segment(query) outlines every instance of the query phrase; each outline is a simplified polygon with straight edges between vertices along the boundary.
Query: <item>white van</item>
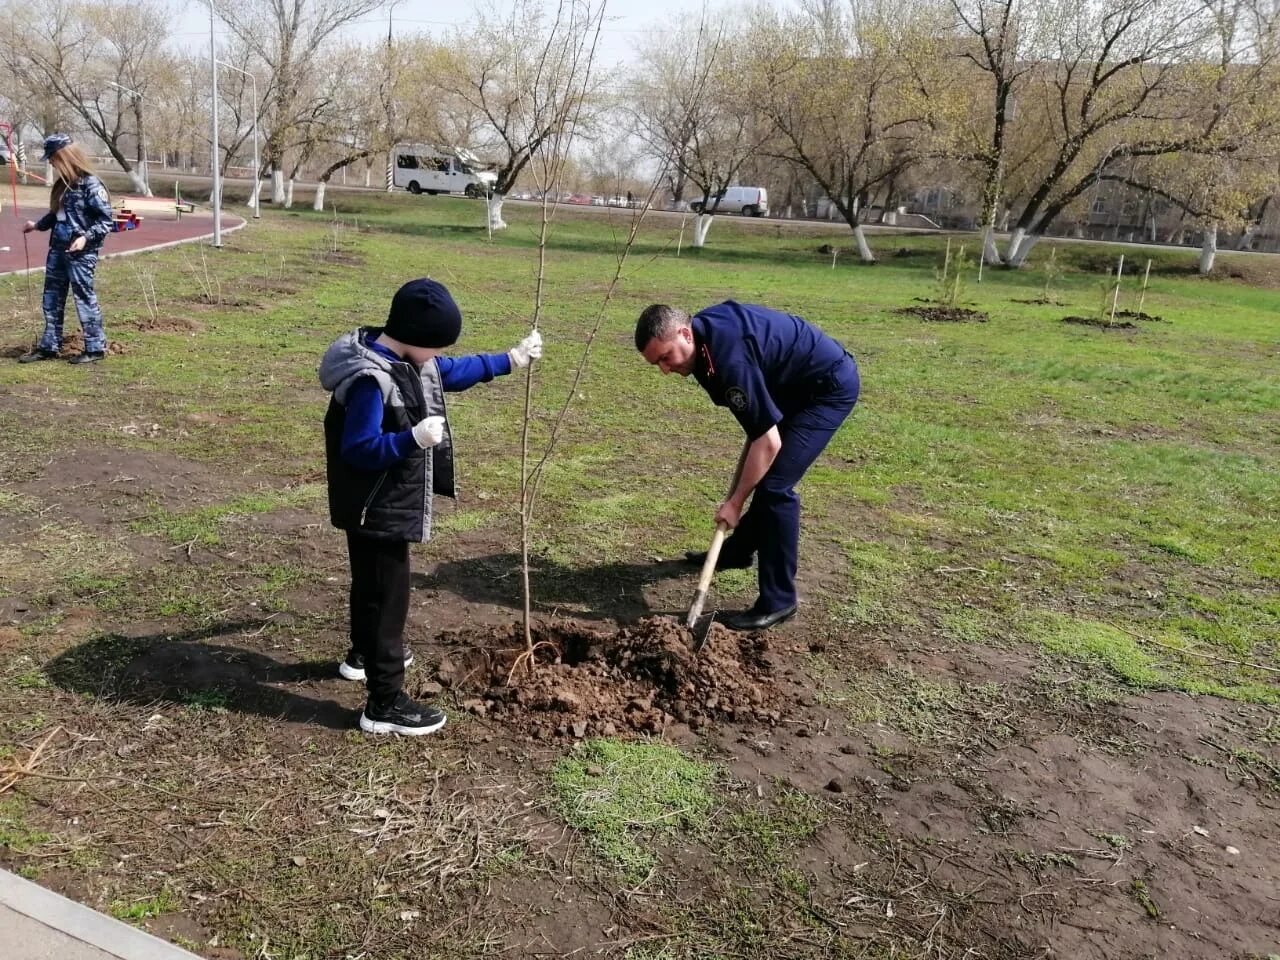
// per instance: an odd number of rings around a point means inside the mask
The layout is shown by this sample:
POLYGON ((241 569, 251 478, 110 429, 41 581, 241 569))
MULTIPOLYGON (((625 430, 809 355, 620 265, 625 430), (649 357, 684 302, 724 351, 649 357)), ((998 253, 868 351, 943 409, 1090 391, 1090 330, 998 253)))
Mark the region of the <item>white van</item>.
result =
MULTIPOLYGON (((718 205, 712 197, 706 204, 706 210, 718 213, 739 213, 745 216, 765 216, 769 214, 767 190, 761 187, 732 186, 728 188, 720 197, 718 205)), ((689 209, 697 213, 703 212, 703 198, 700 196, 689 203, 689 209)))
POLYGON ((394 166, 394 184, 414 194, 464 193, 470 197, 480 197, 491 191, 496 179, 495 172, 479 169, 479 160, 463 150, 446 152, 430 146, 417 144, 401 144, 393 148, 394 166))

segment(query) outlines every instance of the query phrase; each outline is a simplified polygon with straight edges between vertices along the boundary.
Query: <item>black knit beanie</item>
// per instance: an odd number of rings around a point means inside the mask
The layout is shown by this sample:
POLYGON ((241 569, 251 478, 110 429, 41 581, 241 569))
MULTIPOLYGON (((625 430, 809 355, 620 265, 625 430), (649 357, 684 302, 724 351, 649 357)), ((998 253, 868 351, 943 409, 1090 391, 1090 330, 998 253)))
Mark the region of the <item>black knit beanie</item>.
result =
POLYGON ((457 342, 461 332, 462 320, 459 309, 445 286, 428 278, 420 278, 404 284, 394 295, 384 333, 406 345, 428 348, 445 348, 457 342))

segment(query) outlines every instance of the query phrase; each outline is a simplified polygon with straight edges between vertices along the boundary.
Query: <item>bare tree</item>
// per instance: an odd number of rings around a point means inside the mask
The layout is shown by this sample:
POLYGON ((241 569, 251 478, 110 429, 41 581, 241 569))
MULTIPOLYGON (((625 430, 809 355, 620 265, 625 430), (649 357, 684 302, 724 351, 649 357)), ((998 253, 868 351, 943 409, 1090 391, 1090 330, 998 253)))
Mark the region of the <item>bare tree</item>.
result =
POLYGON ((389 149, 388 132, 396 130, 389 123, 386 107, 385 69, 376 52, 363 45, 349 44, 338 50, 328 59, 325 84, 331 91, 327 99, 331 107, 319 115, 309 138, 326 157, 332 157, 319 176, 313 206, 315 210, 323 210, 326 186, 332 176, 349 165, 389 149))
POLYGON ((1037 34, 1050 20, 1039 13, 1044 8, 1027 0, 948 0, 957 20, 955 27, 959 37, 954 56, 961 61, 961 83, 967 72, 963 70, 965 60, 987 75, 987 96, 970 99, 973 108, 956 129, 957 141, 951 153, 957 159, 978 162, 983 175, 980 219, 983 230, 983 257, 990 265, 1002 262, 994 236, 1006 167, 1010 128, 1015 116, 1015 99, 1023 82, 1035 67, 1035 52, 1044 48, 1043 37, 1037 34))
POLYGON ((478 154, 492 159, 497 178, 488 201, 489 227, 496 230, 508 226, 502 218, 503 201, 533 156, 550 139, 565 134, 567 124, 584 122, 584 110, 598 93, 599 77, 589 66, 605 8, 589 0, 562 0, 550 10, 537 0, 515 0, 509 12, 499 16, 496 10, 483 11, 471 25, 456 32, 450 39, 433 85, 445 93, 450 108, 463 117, 479 117, 481 122, 473 147, 478 154))
MULTIPOLYGON (((1276 109, 1276 27, 1273 0, 1115 0, 1119 3, 1083 25, 1096 40, 1075 44, 1052 71, 1044 72, 1049 95, 1043 100, 1052 119, 1045 142, 1053 146, 1027 200, 1010 242, 1009 264, 1020 266, 1037 239, 1058 215, 1080 201, 1090 186, 1152 158, 1175 158, 1179 170, 1231 171, 1229 161, 1274 128, 1276 109), (1218 162, 1201 163, 1197 158, 1217 158, 1218 162)), ((1231 192, 1210 182, 1203 193, 1209 198, 1231 192)), ((1201 205, 1191 194, 1183 194, 1188 204, 1201 205)), ((1221 208, 1217 203, 1206 203, 1206 209, 1221 208)))
POLYGON ((0 10, 11 28, 0 40, 0 56, 11 72, 22 77, 27 88, 48 90, 68 107, 103 144, 138 192, 146 192, 146 181, 137 171, 145 139, 143 122, 147 101, 160 90, 155 80, 166 59, 163 51, 172 17, 164 3, 157 0, 57 0, 35 7, 9 0, 0 10), (125 138, 133 138, 135 149, 133 159, 125 154, 125 138))
POLYGON ((687 171, 697 123, 705 109, 702 99, 709 74, 719 47, 719 33, 709 36, 710 31, 702 18, 683 16, 650 32, 637 46, 637 57, 626 81, 626 96, 621 99, 630 118, 629 127, 645 146, 651 159, 675 158, 668 166, 667 179, 673 202, 677 204, 683 200, 688 179, 687 171))
POLYGON ((267 126, 264 160, 272 172, 272 202, 284 205, 286 198, 284 179, 290 148, 295 150, 292 170, 297 170, 299 156, 309 156, 308 141, 317 112, 324 110, 323 93, 317 103, 318 78, 325 60, 325 45, 339 29, 376 9, 383 0, 209 0, 230 31, 261 62, 270 81, 263 93, 267 126))
POLYGON ((748 68, 751 40, 744 31, 729 32, 721 23, 713 24, 705 17, 687 18, 673 30, 665 29, 642 45, 628 87, 636 134, 648 145, 651 156, 662 159, 675 199, 690 187, 689 206, 697 214, 692 245, 702 248, 724 193, 771 133, 746 90, 743 73, 748 68))
POLYGON ((1026 110, 1020 110, 1039 149, 1028 167, 1025 194, 1005 259, 1012 266, 1021 266, 1037 240, 1055 219, 1080 199, 1117 162, 1130 158, 1178 153, 1210 140, 1224 115, 1226 103, 1215 94, 1213 83, 1203 84, 1205 57, 1212 48, 1213 27, 1201 0, 1111 0, 1083 5, 1075 0, 1057 0, 1052 58, 1040 63, 1027 82, 1026 110), (1220 102, 1205 116, 1202 106, 1205 95, 1220 102))
POLYGON ((752 83, 753 97, 777 132, 779 140, 765 150, 807 172, 822 189, 853 232, 863 262, 876 261, 863 230, 861 211, 882 193, 886 207, 909 170, 929 154, 940 85, 925 75, 939 63, 936 22, 926 6, 885 0, 856 0, 843 10, 825 7, 784 18, 766 14, 753 24, 752 35, 758 44, 752 83))

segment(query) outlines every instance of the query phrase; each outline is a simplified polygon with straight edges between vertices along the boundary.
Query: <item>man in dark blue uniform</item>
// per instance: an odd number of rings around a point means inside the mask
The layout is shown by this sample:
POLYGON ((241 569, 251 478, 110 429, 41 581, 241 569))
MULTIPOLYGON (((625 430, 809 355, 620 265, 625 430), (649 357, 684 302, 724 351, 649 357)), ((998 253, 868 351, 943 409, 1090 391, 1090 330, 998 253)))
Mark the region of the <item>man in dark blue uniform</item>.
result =
MULTIPOLYGON (((794 580, 797 571, 800 504, 794 487, 853 409, 861 386, 856 363, 842 345, 803 319, 759 306, 728 301, 707 308, 693 317, 667 305, 651 305, 639 316, 634 343, 645 359, 663 372, 695 377, 717 406, 727 406, 747 433, 733 489, 716 511, 715 520, 735 530, 724 543, 716 569, 747 568, 758 555, 759 597, 749 610, 724 618, 724 624, 734 630, 762 630, 789 619, 798 609, 794 580)), ((689 560, 701 565, 706 553, 690 553, 689 560)))

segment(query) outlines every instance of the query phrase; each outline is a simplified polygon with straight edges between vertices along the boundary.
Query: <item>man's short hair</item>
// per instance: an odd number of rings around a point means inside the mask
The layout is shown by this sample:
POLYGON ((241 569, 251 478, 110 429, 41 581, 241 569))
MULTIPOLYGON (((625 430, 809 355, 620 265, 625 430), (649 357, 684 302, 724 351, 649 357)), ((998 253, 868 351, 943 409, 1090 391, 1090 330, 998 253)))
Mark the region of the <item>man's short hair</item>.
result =
POLYGON ((635 333, 635 344, 638 351, 643 352, 651 340, 665 341, 674 335, 677 328, 690 323, 690 316, 680 309, 663 304, 655 304, 646 308, 641 314, 637 323, 635 333))

